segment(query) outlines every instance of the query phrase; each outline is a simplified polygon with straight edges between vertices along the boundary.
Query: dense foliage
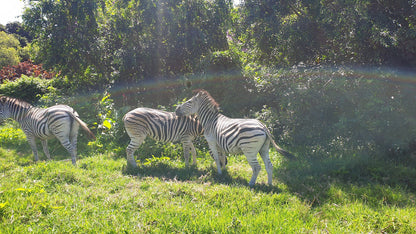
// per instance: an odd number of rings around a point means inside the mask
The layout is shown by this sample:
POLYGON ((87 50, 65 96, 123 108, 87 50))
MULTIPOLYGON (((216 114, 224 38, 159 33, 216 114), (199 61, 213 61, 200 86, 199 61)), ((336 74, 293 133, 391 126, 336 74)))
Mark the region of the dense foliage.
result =
POLYGON ((20 60, 18 52, 19 47, 20 49, 19 41, 12 35, 8 35, 7 33, 3 32, 0 31, 0 68, 1 68, 8 65, 16 65, 20 60))
MULTIPOLYGON (((38 57, 46 66, 56 68, 75 80, 78 75, 85 76, 85 71, 90 71, 88 76, 95 75, 96 82, 101 81, 106 82, 113 81, 120 82, 150 80, 175 76, 194 71, 197 66, 200 57, 212 51, 227 49, 225 22, 229 16, 231 5, 230 1, 220 0, 212 2, 204 1, 114 1, 91 1, 77 0, 75 1, 43 1, 31 2, 32 6, 24 15, 25 23, 30 31, 35 35, 35 43, 41 47, 38 57)), ((86 83, 95 88, 96 83, 80 82, 84 85, 86 83)), ((107 84, 99 83, 102 87, 107 84)))
POLYGON ((45 79, 49 79, 54 78, 56 74, 53 72, 48 71, 44 69, 43 69, 41 64, 34 64, 32 61, 28 60, 29 61, 20 62, 19 64, 12 66, 11 65, 3 67, 4 68, 0 70, 0 83, 4 83, 4 80, 8 80, 12 81, 15 80, 23 75, 28 76, 39 77, 45 79))
POLYGON ((13 22, 7 24, 4 26, 0 24, 0 69, 6 66, 10 66, 15 65, 19 63, 19 61, 27 61, 30 57, 30 49, 29 43, 31 42, 32 38, 27 31, 23 28, 21 23, 17 22, 13 22))
POLYGON ((27 30, 25 30, 25 29, 20 22, 14 21, 16 22, 11 22, 6 24, 5 26, 1 25, 0 26, 0 31, 3 31, 14 36, 15 37, 19 40, 21 46, 24 47, 28 45, 32 40, 33 39, 27 30))
POLYGON ((298 67, 290 70, 270 71, 257 71, 263 77, 258 85, 258 92, 267 95, 258 95, 265 107, 258 116, 270 126, 273 126, 276 137, 296 148, 300 155, 307 156, 329 157, 333 156, 342 157, 355 157, 362 154, 379 155, 385 155, 406 160, 415 149, 412 145, 416 134, 414 91, 416 87, 410 74, 378 69, 344 69, 302 68, 298 67))
POLYGON ((265 64, 279 64, 279 66, 292 66, 300 63, 311 64, 383 65, 412 67, 416 66, 416 44, 415 40, 416 28, 415 3, 409 0, 387 1, 352 1, 338 0, 332 1, 312 0, 298 0, 294 1, 280 0, 245 0, 239 14, 242 18, 236 17, 234 21, 236 26, 233 30, 238 38, 255 55, 257 60, 265 64))
POLYGON ((0 87, 0 94, 3 95, 16 98, 23 100, 32 104, 36 103, 42 96, 48 93, 53 89, 52 85, 52 81, 50 80, 43 79, 39 77, 29 77, 23 74, 22 77, 13 82, 6 80, 0 87))
MULTIPOLYGON (((416 58, 415 4, 411 1, 362 1, 358 3, 340 0, 332 1, 287 1, 247 0, 235 7, 230 0, 198 1, 185 0, 179 1, 166 0, 90 1, 83 0, 55 1, 28 1, 30 6, 24 14, 24 29, 29 31, 33 60, 60 74, 50 84, 48 91, 38 93, 42 106, 61 101, 79 108, 101 136, 94 146, 103 149, 110 147, 123 148, 126 141, 121 122, 123 114, 139 105, 170 110, 178 103, 191 96, 191 89, 206 88, 221 106, 224 114, 234 117, 257 117, 266 122, 279 142, 293 151, 300 157, 354 157, 367 154, 407 159, 415 150, 415 104, 413 96, 416 58)), ((14 31, 10 24, 8 31, 14 31)))

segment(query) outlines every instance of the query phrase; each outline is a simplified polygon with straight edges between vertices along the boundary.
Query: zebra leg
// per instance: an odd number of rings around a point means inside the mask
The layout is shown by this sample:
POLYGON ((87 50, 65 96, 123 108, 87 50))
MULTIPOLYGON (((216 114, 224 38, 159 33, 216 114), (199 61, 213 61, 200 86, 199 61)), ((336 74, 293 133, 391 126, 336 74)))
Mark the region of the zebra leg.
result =
POLYGON ((196 159, 196 150, 193 144, 192 145, 192 141, 190 144, 190 148, 193 158, 193 165, 196 165, 197 164, 196 159))
POLYGON ((37 162, 39 160, 38 155, 37 147, 36 144, 35 137, 31 136, 28 136, 27 134, 27 139, 29 143, 33 153, 35 162, 37 162))
POLYGON ((219 159, 221 164, 221 168, 224 169, 225 169, 227 163, 225 162, 227 161, 226 157, 226 153, 222 150, 217 147, 217 149, 219 153, 219 159))
POLYGON ((185 141, 183 143, 183 147, 184 155, 185 163, 186 167, 189 167, 189 161, 190 149, 189 142, 185 141))
POLYGON ((190 141, 184 141, 183 143, 184 155, 185 161, 187 168, 189 165, 189 159, 190 153, 192 154, 193 158, 193 165, 196 165, 196 151, 192 142, 190 141))
POLYGON ((262 147, 259 152, 262 158, 265 165, 265 168, 267 172, 268 178, 268 183, 271 187, 272 183, 273 166, 272 164, 269 155, 269 149, 270 141, 268 138, 262 147))
POLYGON ((47 157, 48 160, 51 160, 51 158, 48 148, 47 140, 41 140, 42 145, 43 149, 44 152, 47 157))
POLYGON ((146 137, 147 136, 138 136, 140 137, 135 136, 133 137, 132 137, 130 142, 126 149, 127 159, 128 164, 129 164, 134 167, 137 167, 136 161, 134 157, 134 153, 140 146, 146 137))
POLYGON ((76 165, 76 153, 75 153, 71 143, 69 139, 68 138, 64 139, 57 138, 60 140, 60 141, 63 147, 71 154, 72 164, 75 165, 76 165))
POLYGON ((79 124, 75 121, 74 120, 73 125, 70 134, 69 139, 72 145, 72 149, 75 156, 76 158, 77 154, 77 139, 79 127, 79 124))
POLYGON ((252 187, 254 186, 259 173, 261 169, 261 167, 258 161, 257 160, 257 153, 253 153, 249 154, 250 153, 245 153, 245 155, 247 159, 248 162, 252 168, 253 173, 251 179, 249 183, 249 186, 252 187))
POLYGON ((74 165, 76 165, 76 153, 74 150, 73 145, 72 145, 70 140, 69 139, 69 134, 62 134, 65 132, 63 131, 58 133, 61 133, 59 134, 55 133, 55 135, 60 142, 63 147, 69 152, 71 156, 73 166, 74 165))
POLYGON ((207 137, 207 141, 212 154, 213 159, 214 158, 217 168, 218 174, 222 174, 221 168, 221 164, 219 158, 219 154, 217 149, 217 145, 216 141, 210 141, 207 137))
POLYGON ((71 139, 70 140, 72 144, 72 149, 75 155, 76 158, 77 154, 77 137, 76 135, 71 139))

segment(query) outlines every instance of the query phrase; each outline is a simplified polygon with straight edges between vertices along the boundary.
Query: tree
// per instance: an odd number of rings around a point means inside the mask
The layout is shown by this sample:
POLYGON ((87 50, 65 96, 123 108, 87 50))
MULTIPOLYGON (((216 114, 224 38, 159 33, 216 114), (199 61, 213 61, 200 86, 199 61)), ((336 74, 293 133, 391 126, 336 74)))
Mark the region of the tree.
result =
POLYGON ((0 68, 3 68, 4 66, 13 65, 17 65, 20 60, 20 58, 18 52, 20 48, 19 41, 12 35, 8 35, 8 34, 4 32, 0 32, 0 68))
POLYGON ((136 80, 175 77, 181 74, 191 73, 198 66, 201 56, 209 54, 210 51, 225 50, 228 46, 226 38, 226 27, 229 16, 228 12, 231 8, 231 1, 227 0, 206 1, 202 0, 185 0, 179 1, 173 0, 143 1, 132 0, 128 1, 118 1, 113 4, 106 4, 108 7, 103 18, 105 25, 100 25, 105 41, 107 54, 111 54, 113 61, 113 65, 120 73, 121 80, 136 80))
POLYGON ((52 67, 75 80, 85 79, 95 84, 99 81, 90 79, 100 77, 100 81, 133 82, 152 79, 162 79, 176 77, 180 75, 193 72, 198 65, 202 56, 214 51, 227 49, 226 30, 230 10, 232 6, 231 0, 217 0, 213 1, 199 0, 142 0, 114 1, 110 0, 100 1, 75 0, 59 1, 39 0, 41 1, 30 1, 30 7, 23 16, 25 26, 35 37, 34 43, 40 48, 36 61, 42 62, 48 68, 52 67))
POLYGON ((5 27, 5 31, 6 33, 15 35, 15 37, 19 40, 21 47, 25 47, 27 44, 31 42, 33 38, 31 36, 28 31, 26 31, 23 27, 21 23, 16 21, 16 22, 7 23, 5 27))
POLYGON ((39 51, 37 61, 41 61, 47 68, 54 68, 61 71, 65 74, 76 76, 78 74, 82 73, 90 66, 101 68, 100 64, 101 60, 98 47, 98 33, 96 17, 98 5, 100 1, 90 0, 77 0, 57 1, 41 0, 39 1, 29 1, 29 7, 23 15, 23 21, 27 29, 35 38, 33 42, 39 47, 39 51))
POLYGON ((235 21, 234 31, 237 35, 256 56, 256 60, 266 63, 281 66, 292 66, 301 63, 312 65, 318 64, 381 65, 397 65, 413 68, 416 64, 416 29, 415 5, 411 0, 388 1, 357 1, 338 0, 329 2, 318 0, 298 0, 294 1, 280 0, 276 1, 268 0, 245 0, 240 10, 242 18, 235 21))

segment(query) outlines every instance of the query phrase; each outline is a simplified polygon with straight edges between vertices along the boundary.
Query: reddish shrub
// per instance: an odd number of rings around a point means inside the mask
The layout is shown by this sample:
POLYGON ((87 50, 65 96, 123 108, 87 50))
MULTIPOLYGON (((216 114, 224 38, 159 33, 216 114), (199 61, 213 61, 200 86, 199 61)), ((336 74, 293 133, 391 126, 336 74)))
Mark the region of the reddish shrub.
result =
POLYGON ((56 74, 56 73, 45 70, 42 68, 42 64, 35 64, 31 61, 29 60, 19 63, 18 65, 12 66, 3 67, 3 68, 0 72, 0 83, 3 83, 5 79, 6 80, 10 80, 12 81, 16 79, 21 77, 23 75, 36 77, 40 77, 45 79, 49 79, 53 78, 56 74))

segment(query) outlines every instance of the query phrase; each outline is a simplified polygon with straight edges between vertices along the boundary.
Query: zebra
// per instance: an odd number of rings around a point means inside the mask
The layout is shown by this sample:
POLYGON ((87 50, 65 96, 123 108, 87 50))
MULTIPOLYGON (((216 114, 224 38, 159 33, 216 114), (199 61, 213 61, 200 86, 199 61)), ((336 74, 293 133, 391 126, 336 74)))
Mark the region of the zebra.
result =
POLYGON ((127 163, 134 167, 138 167, 134 158, 134 152, 138 149, 145 139, 148 136, 158 141, 167 142, 181 142, 183 145, 185 162, 186 166, 189 166, 189 154, 191 151, 193 158, 193 165, 196 165, 196 151, 192 142, 197 136, 202 135, 203 131, 202 127, 199 122, 195 117, 178 117, 175 113, 143 107, 141 108, 137 108, 125 114, 123 118, 124 125, 127 133, 131 139, 129 144, 126 149, 127 157, 127 163))
POLYGON ((51 159, 47 144, 47 140, 56 137, 65 149, 70 153, 72 160, 72 164, 76 166, 77 137, 79 126, 83 128, 91 138, 95 139, 94 135, 87 126, 87 124, 80 119, 77 112, 67 105, 57 105, 47 108, 37 108, 26 102, 18 99, 5 96, 0 96, 0 120, 11 118, 18 122, 26 136, 27 139, 33 152, 35 162, 39 160, 36 142, 36 138, 40 138, 44 152, 48 160, 51 159))
POLYGON ((177 106, 176 113, 179 116, 187 116, 196 113, 204 130, 204 134, 217 166, 218 174, 222 174, 221 167, 225 166, 224 162, 226 158, 226 153, 238 154, 243 153, 246 157, 249 164, 251 165, 253 173, 248 186, 254 186, 261 167, 257 160, 257 153, 260 153, 265 165, 268 176, 268 184, 272 186, 272 178, 273 166, 269 157, 269 146, 271 142, 278 152, 284 156, 293 159, 293 155, 277 146, 273 139, 268 129, 259 121, 255 119, 241 119, 229 118, 219 113, 219 106, 207 91, 203 90, 195 90, 196 95, 181 105, 177 106))

